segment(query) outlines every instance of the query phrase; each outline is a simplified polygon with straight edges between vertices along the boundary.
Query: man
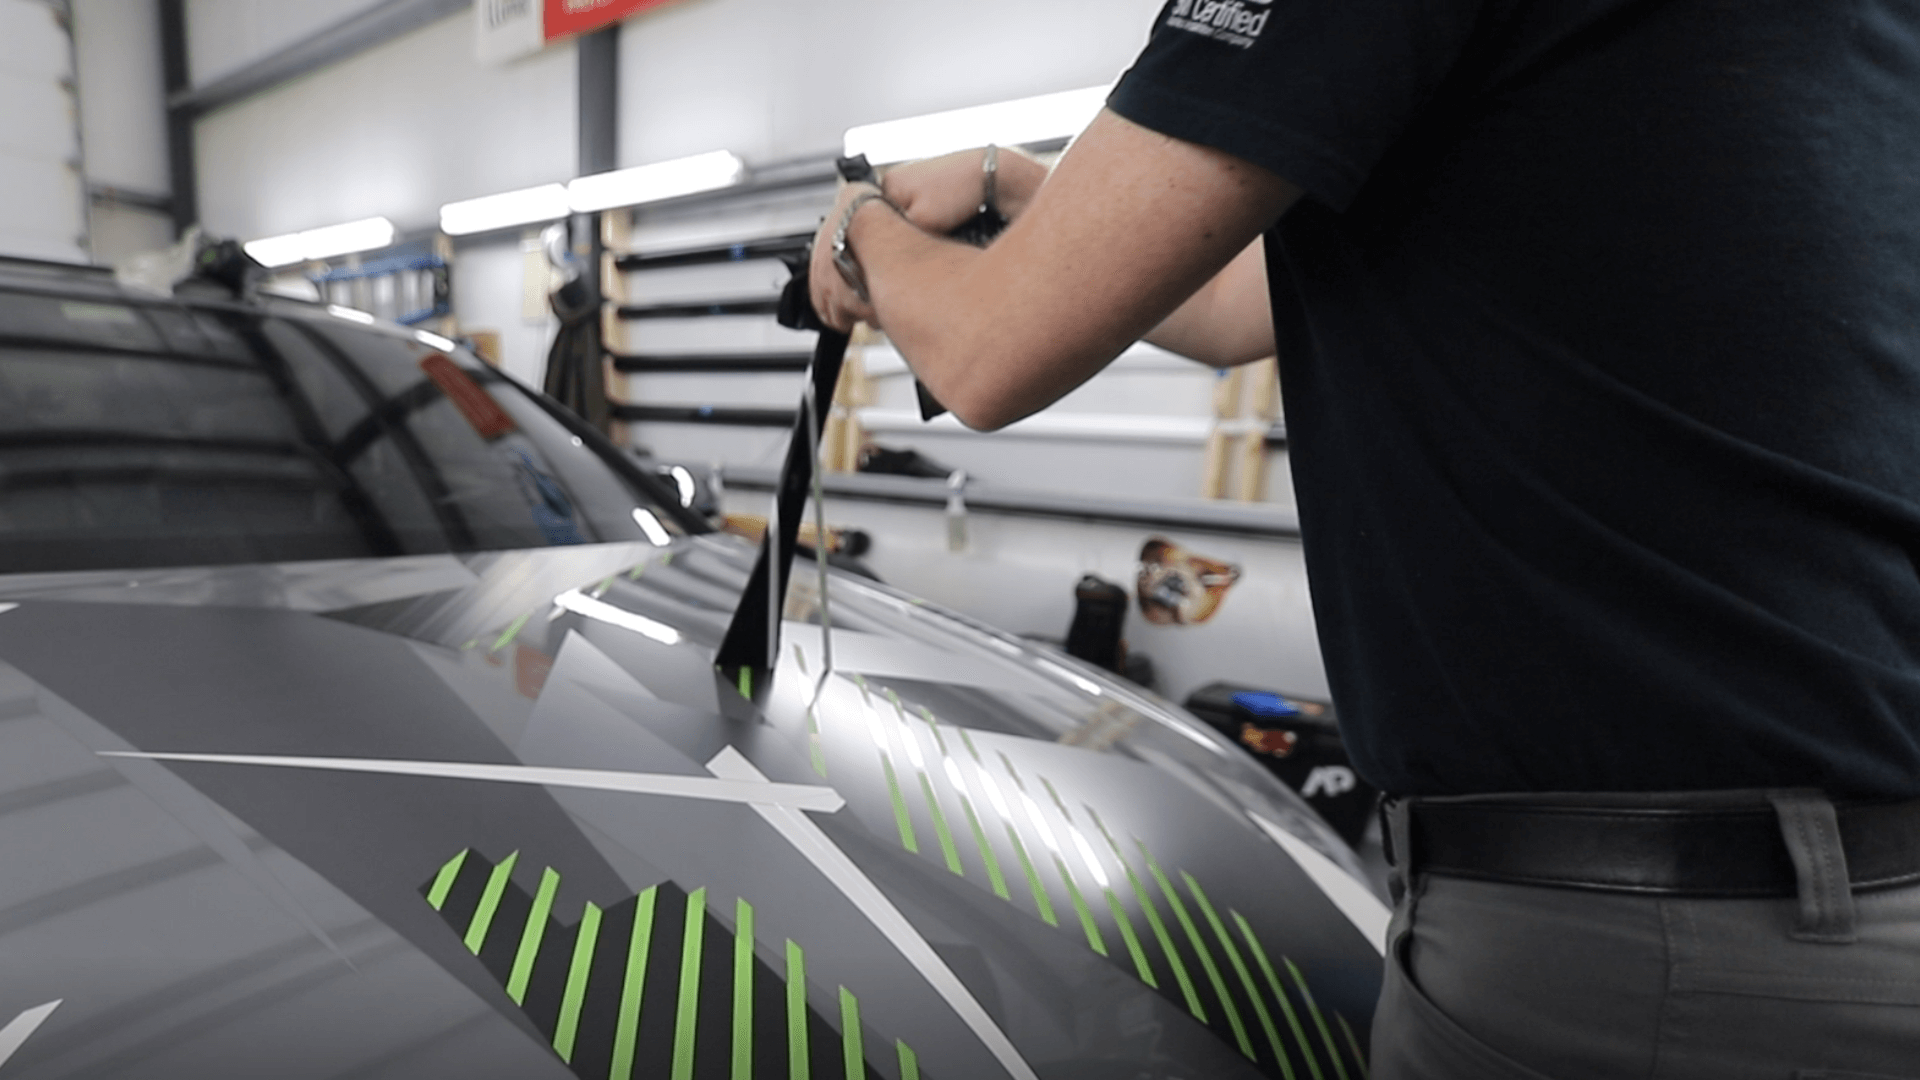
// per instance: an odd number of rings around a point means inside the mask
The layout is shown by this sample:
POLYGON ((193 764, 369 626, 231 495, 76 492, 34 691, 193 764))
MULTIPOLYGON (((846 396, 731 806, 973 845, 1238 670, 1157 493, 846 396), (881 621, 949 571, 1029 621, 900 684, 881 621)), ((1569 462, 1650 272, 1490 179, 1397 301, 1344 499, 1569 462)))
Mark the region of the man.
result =
POLYGON ((900 213, 855 184, 823 227, 812 266, 816 305, 837 326, 863 319, 883 327, 931 391, 972 427, 997 428, 1057 400, 1141 335, 1217 364, 1279 352, 1299 509, 1322 647, 1355 764, 1385 791, 1400 889, 1374 1043, 1374 1077, 1920 1077, 1920 366, 1920 8, 1910 2, 1769 0, 1173 0, 1101 115, 1042 183, 1022 158, 1001 158, 1015 223, 985 252, 938 238, 979 201, 980 152, 898 170, 886 182, 900 213), (829 250, 844 223, 843 275, 829 250))

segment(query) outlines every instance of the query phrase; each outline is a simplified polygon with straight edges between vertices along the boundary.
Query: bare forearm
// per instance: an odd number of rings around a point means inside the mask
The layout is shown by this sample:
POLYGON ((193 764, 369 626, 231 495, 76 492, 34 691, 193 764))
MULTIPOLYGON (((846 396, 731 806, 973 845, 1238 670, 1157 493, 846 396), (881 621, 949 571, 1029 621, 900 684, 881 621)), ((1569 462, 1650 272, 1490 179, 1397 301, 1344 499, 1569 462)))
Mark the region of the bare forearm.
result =
POLYGON ((1145 336, 1148 342, 1211 367, 1226 368, 1274 355, 1275 339, 1265 267, 1264 241, 1256 240, 1195 294, 1145 336))
POLYGON ((990 248, 980 251, 930 234, 874 202, 854 216, 846 237, 864 272, 869 299, 859 299, 839 283, 828 255, 834 221, 825 226, 815 244, 815 306, 836 327, 864 318, 884 329, 928 388, 971 427, 996 429, 1049 404, 1088 378, 1132 343, 1162 323, 1271 224, 1299 193, 1285 180, 1227 155, 1153 133, 1110 113, 1102 113, 1032 198, 1032 204, 990 248))
MULTIPOLYGON (((853 240, 868 271, 874 306, 883 329, 930 391, 970 427, 991 431, 1040 410, 1089 378, 1152 325, 1153 315, 1143 312, 1122 321, 1060 304, 1061 299, 1037 287, 1030 270, 1000 246, 984 251, 924 234, 892 214, 862 215, 853 240)), ((1017 237, 1011 231, 1000 244, 1017 237)))

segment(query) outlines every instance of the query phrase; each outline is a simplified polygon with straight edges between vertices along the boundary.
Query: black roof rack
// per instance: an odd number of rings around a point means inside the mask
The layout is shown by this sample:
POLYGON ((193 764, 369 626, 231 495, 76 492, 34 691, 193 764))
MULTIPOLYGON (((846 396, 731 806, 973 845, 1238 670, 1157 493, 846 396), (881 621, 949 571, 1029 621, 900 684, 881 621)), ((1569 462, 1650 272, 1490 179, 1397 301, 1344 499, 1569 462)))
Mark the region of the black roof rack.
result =
POLYGON ((0 267, 11 267, 16 265, 38 269, 57 270, 72 273, 80 273, 112 276, 113 267, 89 263, 77 263, 0 253, 0 267))

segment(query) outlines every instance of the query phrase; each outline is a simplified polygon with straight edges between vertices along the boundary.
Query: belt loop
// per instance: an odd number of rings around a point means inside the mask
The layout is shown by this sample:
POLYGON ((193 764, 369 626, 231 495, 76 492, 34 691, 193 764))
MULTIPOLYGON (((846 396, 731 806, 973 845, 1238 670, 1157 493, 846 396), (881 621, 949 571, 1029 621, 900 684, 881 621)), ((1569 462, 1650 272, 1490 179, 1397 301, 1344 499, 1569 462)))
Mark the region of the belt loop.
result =
POLYGON ((1767 796, 1778 816, 1783 839, 1796 873, 1800 911, 1791 938, 1815 943, 1846 944, 1856 941, 1854 903, 1834 805, 1824 793, 1810 790, 1769 791, 1767 796))
POLYGON ((1390 868, 1388 881, 1390 897, 1394 904, 1398 905, 1409 887, 1411 881, 1413 858, 1410 811, 1411 798, 1404 796, 1389 796, 1381 802, 1380 809, 1386 853, 1390 868))

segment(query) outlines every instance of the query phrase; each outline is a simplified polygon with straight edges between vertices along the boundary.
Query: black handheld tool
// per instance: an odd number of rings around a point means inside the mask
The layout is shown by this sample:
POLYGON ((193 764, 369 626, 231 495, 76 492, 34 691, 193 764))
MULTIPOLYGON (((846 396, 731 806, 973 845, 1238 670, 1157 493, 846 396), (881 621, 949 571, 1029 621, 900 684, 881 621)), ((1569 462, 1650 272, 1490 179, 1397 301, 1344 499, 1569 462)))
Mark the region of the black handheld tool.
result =
MULTIPOLYGON (((776 315, 777 322, 792 329, 817 331, 819 335, 808 371, 803 397, 781 470, 765 534, 756 562, 714 662, 723 676, 749 699, 765 692, 778 659, 780 623, 802 514, 817 464, 816 451, 849 344, 850 336, 825 325, 811 303, 808 255, 789 260, 791 276, 782 291, 776 315)), ((950 235, 982 247, 1006 227, 1007 219, 988 204, 950 235)), ((864 155, 838 159, 837 170, 848 182, 876 182, 874 170, 864 155)), ((915 380, 923 419, 930 419, 947 411, 915 380)))

